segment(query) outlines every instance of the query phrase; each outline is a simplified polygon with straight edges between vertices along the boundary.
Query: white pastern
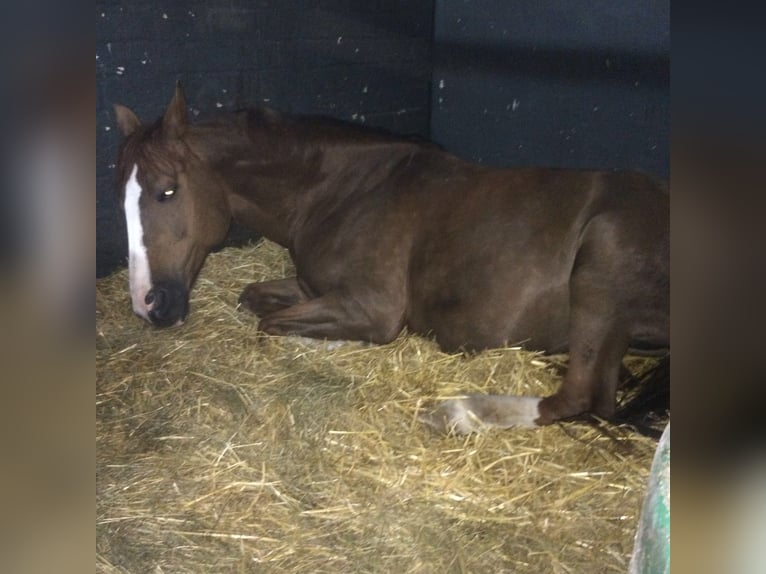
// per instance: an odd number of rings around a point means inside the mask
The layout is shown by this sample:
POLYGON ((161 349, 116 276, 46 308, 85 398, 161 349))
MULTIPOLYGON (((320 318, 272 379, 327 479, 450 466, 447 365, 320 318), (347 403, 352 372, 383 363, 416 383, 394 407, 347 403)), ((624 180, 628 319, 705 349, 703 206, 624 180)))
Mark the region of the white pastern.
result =
POLYGON ((464 398, 448 400, 442 403, 434 410, 421 416, 421 421, 438 430, 464 435, 487 430, 493 428, 526 428, 538 426, 535 421, 539 416, 539 404, 542 398, 504 395, 472 395, 464 398))
POLYGON ((148 313, 150 308, 145 301, 146 296, 151 288, 151 275, 146 248, 143 239, 144 233, 141 218, 139 201, 143 190, 137 180, 137 165, 134 166, 126 185, 124 207, 126 216, 129 252, 129 277, 131 298, 134 312, 149 321, 148 313))

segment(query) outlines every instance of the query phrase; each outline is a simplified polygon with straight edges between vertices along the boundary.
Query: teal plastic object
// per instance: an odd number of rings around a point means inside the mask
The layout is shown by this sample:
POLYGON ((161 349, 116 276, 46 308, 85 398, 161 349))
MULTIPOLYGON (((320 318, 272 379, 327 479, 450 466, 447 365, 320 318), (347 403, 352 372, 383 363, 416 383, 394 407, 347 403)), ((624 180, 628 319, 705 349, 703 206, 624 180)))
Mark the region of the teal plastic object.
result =
POLYGON ((634 543, 634 547, 628 574, 670 574, 670 423, 664 430, 656 449, 651 468, 648 486, 634 543))

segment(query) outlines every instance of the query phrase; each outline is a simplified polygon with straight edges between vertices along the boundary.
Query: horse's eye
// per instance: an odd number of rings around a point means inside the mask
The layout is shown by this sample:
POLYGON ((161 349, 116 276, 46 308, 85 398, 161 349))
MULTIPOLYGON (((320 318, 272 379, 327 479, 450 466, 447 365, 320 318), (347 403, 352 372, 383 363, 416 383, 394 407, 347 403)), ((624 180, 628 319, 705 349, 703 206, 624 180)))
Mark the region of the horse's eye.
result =
POLYGON ((175 195, 176 191, 177 190, 170 188, 172 189, 167 189, 164 191, 158 194, 157 198, 159 202, 165 201, 171 198, 175 195))

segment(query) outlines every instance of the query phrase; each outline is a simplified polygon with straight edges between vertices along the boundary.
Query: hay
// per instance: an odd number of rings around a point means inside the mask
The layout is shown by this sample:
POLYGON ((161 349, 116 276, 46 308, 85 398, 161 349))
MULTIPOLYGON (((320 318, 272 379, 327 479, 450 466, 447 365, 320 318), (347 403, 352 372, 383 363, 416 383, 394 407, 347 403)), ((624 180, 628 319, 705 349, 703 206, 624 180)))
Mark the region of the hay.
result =
POLYGON ((627 428, 607 426, 604 433, 587 424, 571 423, 530 430, 500 431, 464 438, 439 436, 416 421, 423 403, 469 391, 544 395, 556 389, 558 357, 549 358, 508 348, 468 357, 441 353, 431 340, 404 335, 384 347, 352 343, 338 347, 295 338, 267 337, 257 331, 257 318, 236 308, 237 297, 247 282, 289 275, 292 266, 284 250, 268 242, 244 248, 229 248, 210 256, 192 295, 190 318, 181 329, 155 330, 131 315, 125 270, 97 282, 97 571, 106 573, 247 572, 589 572, 626 572, 655 443, 627 428))

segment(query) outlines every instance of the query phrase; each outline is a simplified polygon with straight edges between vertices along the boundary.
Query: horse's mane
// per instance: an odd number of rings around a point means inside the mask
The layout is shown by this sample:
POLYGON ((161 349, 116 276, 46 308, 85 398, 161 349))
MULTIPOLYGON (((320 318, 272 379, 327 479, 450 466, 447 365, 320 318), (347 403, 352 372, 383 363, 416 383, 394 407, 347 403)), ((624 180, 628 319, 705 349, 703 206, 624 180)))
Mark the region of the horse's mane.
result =
MULTIPOLYGON (((244 126, 261 129, 265 128, 276 131, 275 138, 280 134, 289 133, 305 141, 316 140, 328 141, 337 140, 349 140, 359 143, 406 143, 436 149, 442 149, 438 145, 417 134, 397 134, 387 129, 360 124, 355 122, 322 115, 316 115, 284 113, 265 106, 245 107, 231 112, 213 115, 193 124, 199 126, 242 128, 244 126)), ((162 116, 150 124, 141 126, 122 142, 119 156, 118 175, 116 179, 118 196, 122 191, 124 182, 127 178, 130 167, 136 163, 150 162, 163 171, 172 171, 172 150, 164 144, 162 130, 162 116)), ((220 145, 225 145, 225 139, 220 145)))

